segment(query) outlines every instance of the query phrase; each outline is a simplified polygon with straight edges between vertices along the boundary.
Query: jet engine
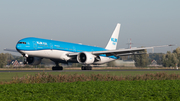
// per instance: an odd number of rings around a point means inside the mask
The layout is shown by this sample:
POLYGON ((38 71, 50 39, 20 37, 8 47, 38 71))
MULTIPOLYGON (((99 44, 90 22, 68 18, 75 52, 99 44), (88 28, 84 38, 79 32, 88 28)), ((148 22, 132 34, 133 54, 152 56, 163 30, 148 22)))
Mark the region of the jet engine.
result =
POLYGON ((95 62, 95 58, 96 56, 91 54, 91 53, 86 52, 82 52, 78 54, 77 59, 78 62, 84 64, 91 64, 95 62))
POLYGON ((41 63, 42 58, 36 57, 27 57, 26 61, 24 62, 28 61, 26 62, 30 65, 37 65, 41 63))

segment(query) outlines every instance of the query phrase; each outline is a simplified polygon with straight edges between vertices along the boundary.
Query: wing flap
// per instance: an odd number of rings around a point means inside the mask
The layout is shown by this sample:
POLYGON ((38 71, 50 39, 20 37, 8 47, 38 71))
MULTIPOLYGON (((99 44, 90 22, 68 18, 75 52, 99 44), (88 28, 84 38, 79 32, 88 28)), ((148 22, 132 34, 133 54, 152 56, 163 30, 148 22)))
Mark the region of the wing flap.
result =
POLYGON ((102 51, 98 51, 92 52, 92 54, 97 55, 103 54, 110 55, 115 55, 120 54, 131 53, 139 51, 142 51, 148 48, 136 48, 134 49, 124 49, 114 50, 102 51))

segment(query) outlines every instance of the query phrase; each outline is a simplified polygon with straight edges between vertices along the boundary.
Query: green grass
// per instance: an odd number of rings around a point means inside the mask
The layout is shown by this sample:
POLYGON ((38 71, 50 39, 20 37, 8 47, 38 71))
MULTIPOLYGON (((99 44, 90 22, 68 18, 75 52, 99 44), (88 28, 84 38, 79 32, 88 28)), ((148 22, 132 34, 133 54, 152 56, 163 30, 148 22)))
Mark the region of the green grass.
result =
MULTIPOLYGON (((162 101, 166 100, 173 101, 179 101, 180 99, 180 80, 146 80, 148 81, 143 80, 137 81, 138 80, 132 81, 101 81, 97 79, 96 81, 71 82, 70 84, 69 82, 63 83, 44 83, 26 84, 22 83, 10 84, 6 84, 0 85, 0 101, 25 101, 29 100, 38 101, 44 100, 42 101, 50 101, 48 100, 55 101, 59 100, 62 101, 72 100, 79 101, 85 101, 83 100, 90 101, 122 101, 134 101, 132 100, 145 101, 159 100, 162 101)), ((161 70, 163 71, 85 71, 69 72, 63 71, 65 72, 47 72, 45 73, 54 75, 63 74, 86 74, 84 75, 92 74, 109 74, 113 75, 122 76, 142 74, 153 73, 164 72, 170 74, 174 73, 176 74, 180 74, 180 71, 165 71, 161 70)), ((40 75, 33 76, 36 77, 41 77, 41 72, 3 72, 1 73, 0 74, 0 81, 11 81, 13 77, 17 76, 21 77, 29 75, 34 75, 38 73, 40 73, 40 75)), ((70 78, 72 79, 74 76, 70 78)), ((157 76, 160 77, 161 79, 161 76, 157 76)), ((65 80, 67 80, 66 77, 65 80)), ((164 73, 159 73, 162 74, 164 73)), ((105 77, 104 75, 102 76, 105 77)))
POLYGON ((64 83, 60 83, 28 84, 18 84, 0 85, 0 100, 3 101, 25 101, 29 100, 36 101, 66 101, 70 100, 77 101, 131 101, 135 100, 142 101, 167 101, 179 101, 180 99, 180 80, 151 80, 149 81, 90 81, 82 82, 64 83))
MULTIPOLYGON (((144 74, 149 73, 153 73, 162 72, 171 73, 171 74, 173 73, 180 74, 180 71, 165 71, 161 70, 163 71, 82 71, 72 72, 74 71, 70 72, 48 72, 46 73, 55 75, 62 74, 108 74, 120 76, 123 75, 121 76, 131 75, 144 74)), ((28 75, 34 75, 40 72, 1 72, 0 75, 0 82, 3 81, 8 81, 12 80, 12 77, 19 76, 17 77, 22 77, 28 75)))

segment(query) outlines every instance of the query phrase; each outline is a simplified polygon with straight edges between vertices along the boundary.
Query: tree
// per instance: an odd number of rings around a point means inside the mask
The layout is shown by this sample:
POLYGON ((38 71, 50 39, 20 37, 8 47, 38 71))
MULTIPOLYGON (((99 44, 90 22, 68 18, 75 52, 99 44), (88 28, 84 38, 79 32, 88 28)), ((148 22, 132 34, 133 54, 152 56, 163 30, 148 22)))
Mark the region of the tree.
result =
POLYGON ((3 68, 7 63, 7 56, 3 53, 1 53, 0 56, 0 68, 3 68))
POLYGON ((154 59, 157 63, 157 64, 161 65, 163 61, 162 62, 162 58, 164 54, 165 53, 149 53, 149 63, 151 63, 154 59))
POLYGON ((163 66, 166 67, 176 67, 176 64, 180 63, 179 62, 179 60, 177 58, 177 53, 172 53, 169 51, 164 55, 163 56, 162 60, 163 58, 163 66))
POLYGON ((20 61, 23 62, 24 61, 24 57, 20 56, 14 56, 14 60, 16 60, 20 62, 20 61))
POLYGON ((140 53, 141 55, 135 55, 131 57, 133 58, 135 62, 135 66, 138 67, 147 67, 147 66, 149 62, 149 57, 148 59, 149 55, 147 54, 141 54, 142 53, 147 53, 147 50, 142 51, 136 52, 139 54, 140 53))
POLYGON ((177 49, 173 51, 174 55, 175 53, 178 60, 178 64, 177 62, 178 67, 180 67, 180 47, 177 47, 179 48, 175 48, 177 49))
POLYGON ((13 59, 14 61, 14 56, 13 55, 9 53, 5 53, 5 54, 7 58, 7 63, 5 64, 10 64, 13 59))

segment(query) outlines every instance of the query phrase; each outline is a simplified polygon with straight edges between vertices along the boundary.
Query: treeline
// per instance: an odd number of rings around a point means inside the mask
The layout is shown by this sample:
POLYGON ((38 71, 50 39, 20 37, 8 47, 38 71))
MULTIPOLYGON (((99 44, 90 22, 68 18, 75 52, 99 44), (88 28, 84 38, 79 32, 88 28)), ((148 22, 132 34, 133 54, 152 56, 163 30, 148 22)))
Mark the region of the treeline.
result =
POLYGON ((0 53, 0 68, 4 67, 3 66, 11 64, 12 60, 16 60, 19 61, 19 62, 24 60, 25 59, 21 56, 16 56, 9 53, 0 53))
POLYGON ((1 68, 5 67, 3 66, 6 65, 7 59, 7 54, 1 53, 0 56, 0 68, 1 68))
MULTIPOLYGON (((6 66, 7 65, 12 65, 12 61, 15 60, 17 60, 19 62, 23 62, 24 61, 24 57, 20 56, 16 56, 9 53, 0 53, 0 68, 2 68, 6 66)), ((37 68, 42 67, 40 68, 44 67, 44 65, 54 64, 55 63, 48 59, 42 59, 42 60, 41 64, 37 66, 32 66, 37 68)), ((33 67, 29 65, 28 65, 24 66, 28 68, 33 67)))
MULTIPOLYGON (((173 52, 167 51, 166 55, 165 53, 152 53, 139 55, 125 56, 121 57, 122 60, 134 60, 135 62, 135 66, 138 67, 146 67, 151 64, 151 63, 154 59, 156 61, 158 65, 162 65, 164 67, 180 67, 180 47, 176 48, 173 52)), ((147 52, 146 50, 144 51, 140 51, 136 53, 143 53, 147 52)))
POLYGON ((173 52, 168 51, 166 54, 164 54, 162 58, 163 62, 164 63, 162 63, 164 67, 177 67, 175 66, 180 67, 180 47, 176 48, 173 52))
MULTIPOLYGON (((124 60, 134 60, 135 62, 135 66, 138 67, 148 67, 146 66, 150 64, 149 59, 150 61, 149 56, 149 54, 144 54, 142 53, 147 53, 147 50, 143 51, 140 51, 135 54, 142 54, 140 55, 136 55, 126 56, 122 56, 121 59, 124 60)), ((154 58, 153 57, 153 59, 154 59, 154 58)))

